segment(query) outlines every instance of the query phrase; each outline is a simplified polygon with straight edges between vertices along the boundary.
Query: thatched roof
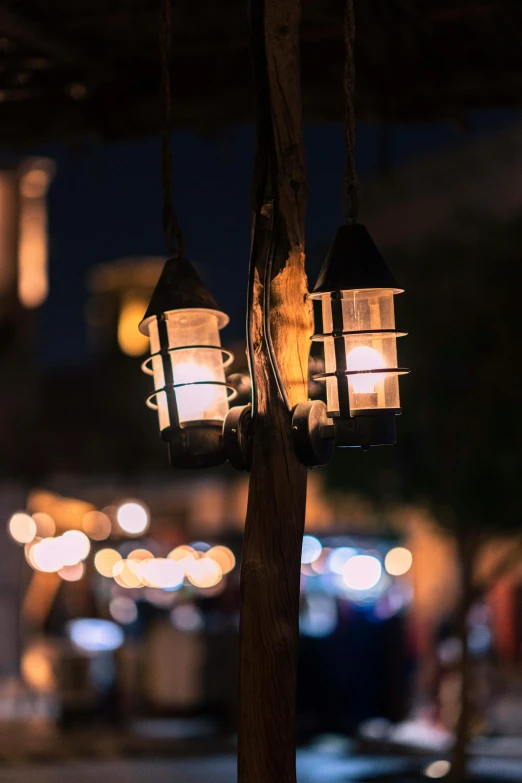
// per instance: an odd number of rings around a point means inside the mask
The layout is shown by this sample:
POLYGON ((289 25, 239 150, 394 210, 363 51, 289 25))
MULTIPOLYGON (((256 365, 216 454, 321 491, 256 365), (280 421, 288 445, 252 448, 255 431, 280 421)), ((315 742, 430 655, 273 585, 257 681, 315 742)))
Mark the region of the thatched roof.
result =
MULTIPOLYGON (((10 144, 37 140, 122 137, 158 131, 158 0, 0 0, 0 141, 10 144)), ((359 116, 399 120, 424 120, 439 117, 460 120, 468 108, 520 104, 522 93, 521 3, 505 0, 356 0, 357 28, 357 97, 359 116)), ((221 125, 250 120, 255 112, 248 43, 247 0, 175 0, 173 77, 176 125, 211 131, 221 125)), ((312 119, 337 120, 342 116, 343 0, 303 0, 302 49, 303 96, 305 116, 312 119)))

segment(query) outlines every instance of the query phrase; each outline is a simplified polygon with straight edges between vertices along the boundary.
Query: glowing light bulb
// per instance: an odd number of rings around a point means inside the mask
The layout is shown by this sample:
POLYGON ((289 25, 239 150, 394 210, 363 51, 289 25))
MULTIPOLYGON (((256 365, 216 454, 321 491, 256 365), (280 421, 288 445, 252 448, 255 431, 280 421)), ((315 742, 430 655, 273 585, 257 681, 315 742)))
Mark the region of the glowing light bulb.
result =
MULTIPOLYGON (((367 346, 358 346, 349 351, 346 358, 346 366, 348 371, 365 371, 385 368, 385 362, 381 354, 374 348, 367 346)), ((353 375, 349 376, 349 382, 355 394, 361 394, 374 393, 377 385, 383 381, 385 377, 384 373, 365 373, 358 375, 353 375)))
POLYGON ((180 421, 202 419, 206 411, 215 404, 218 393, 218 388, 210 383, 201 383, 210 380, 208 369, 192 362, 177 363, 174 369, 174 379, 176 384, 193 384, 176 388, 176 397, 180 421))

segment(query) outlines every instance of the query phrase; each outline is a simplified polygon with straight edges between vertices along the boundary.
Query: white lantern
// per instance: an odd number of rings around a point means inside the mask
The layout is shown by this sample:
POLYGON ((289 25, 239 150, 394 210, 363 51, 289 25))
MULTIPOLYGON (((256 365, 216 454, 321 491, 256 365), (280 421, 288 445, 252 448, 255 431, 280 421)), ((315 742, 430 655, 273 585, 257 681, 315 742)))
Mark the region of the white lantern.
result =
POLYGON ((398 376, 409 371, 398 366, 396 338, 405 334, 395 328, 394 295, 402 292, 363 225, 349 224, 340 228, 324 264, 311 297, 321 301, 322 332, 313 336, 312 340, 323 341, 325 372, 314 379, 326 381, 327 415, 334 423, 336 446, 369 446, 395 442, 395 416, 400 414, 400 405, 398 376))
POLYGON ((154 393, 147 399, 147 404, 158 411, 160 435, 168 443, 172 465, 179 467, 199 467, 218 464, 226 459, 222 446, 223 423, 228 413, 228 402, 236 393, 226 382, 225 368, 232 360, 232 355, 222 349, 219 332, 229 321, 228 316, 221 311, 188 260, 183 258, 174 258, 167 261, 146 313, 140 325, 140 331, 150 337, 151 356, 142 365, 144 371, 154 377, 154 393))

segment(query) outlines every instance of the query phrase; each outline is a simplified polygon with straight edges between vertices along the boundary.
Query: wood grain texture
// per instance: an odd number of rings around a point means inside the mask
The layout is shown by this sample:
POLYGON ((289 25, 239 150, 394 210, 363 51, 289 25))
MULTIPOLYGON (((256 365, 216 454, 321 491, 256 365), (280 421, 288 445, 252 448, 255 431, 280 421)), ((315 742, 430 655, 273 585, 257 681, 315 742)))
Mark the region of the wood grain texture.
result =
POLYGON ((250 332, 252 347, 252 368, 257 390, 257 410, 241 576, 241 597, 238 783, 295 783, 295 699, 297 664, 300 562, 306 500, 306 469, 297 461, 293 448, 290 415, 278 391, 265 330, 266 285, 270 285, 270 329, 279 371, 291 406, 307 398, 309 340, 312 327, 311 308, 306 299, 307 283, 304 268, 304 223, 307 190, 304 160, 300 95, 298 37, 300 6, 295 0, 251 0, 252 41, 259 102, 258 150, 253 185, 253 219, 250 332))

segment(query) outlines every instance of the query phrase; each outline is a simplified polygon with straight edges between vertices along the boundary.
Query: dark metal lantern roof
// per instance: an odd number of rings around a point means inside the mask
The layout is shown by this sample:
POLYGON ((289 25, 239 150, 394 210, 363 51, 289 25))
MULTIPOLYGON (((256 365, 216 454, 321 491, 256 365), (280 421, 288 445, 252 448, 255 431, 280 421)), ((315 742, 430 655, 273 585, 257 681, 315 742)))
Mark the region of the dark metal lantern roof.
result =
POLYGON ((153 317, 159 317, 164 313, 182 309, 204 309, 211 310, 217 314, 220 328, 228 324, 228 317, 222 313, 213 297, 205 286, 191 263, 187 258, 171 258, 167 260, 152 296, 150 303, 139 327, 143 334, 148 335, 148 321, 153 317))
POLYGON ((349 224, 340 227, 327 255, 312 293, 313 298, 322 294, 334 291, 374 289, 389 289, 398 293, 402 290, 398 286, 394 277, 369 234, 366 228, 360 224, 349 224))

